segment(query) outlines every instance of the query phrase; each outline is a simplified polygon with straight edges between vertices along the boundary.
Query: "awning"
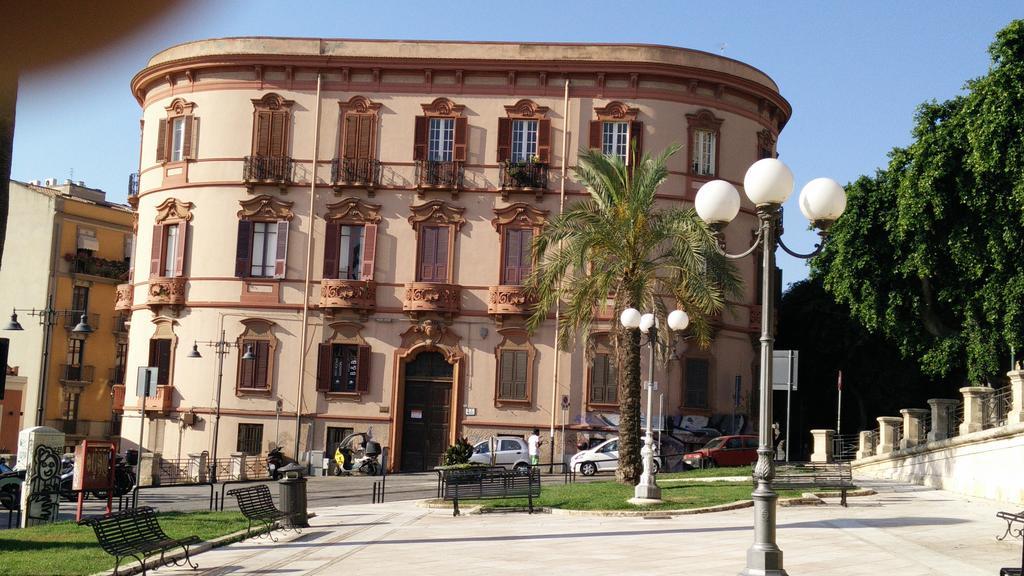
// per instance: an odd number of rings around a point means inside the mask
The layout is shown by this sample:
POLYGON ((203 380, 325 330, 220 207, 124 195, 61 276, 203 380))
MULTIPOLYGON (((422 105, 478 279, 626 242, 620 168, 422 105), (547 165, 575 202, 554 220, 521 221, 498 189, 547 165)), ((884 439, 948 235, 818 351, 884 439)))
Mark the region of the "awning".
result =
POLYGON ((78 229, 78 237, 77 248, 86 250, 95 251, 99 251, 99 244, 94 230, 82 229, 78 229))

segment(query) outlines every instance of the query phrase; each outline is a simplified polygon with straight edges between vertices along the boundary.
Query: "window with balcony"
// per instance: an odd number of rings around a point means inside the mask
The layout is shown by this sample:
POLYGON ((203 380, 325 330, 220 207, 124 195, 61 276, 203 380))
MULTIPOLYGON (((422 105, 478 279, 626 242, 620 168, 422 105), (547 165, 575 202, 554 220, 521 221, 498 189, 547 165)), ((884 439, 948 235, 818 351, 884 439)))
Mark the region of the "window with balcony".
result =
POLYGON ((335 322, 328 327, 332 334, 328 341, 318 345, 317 391, 335 394, 360 394, 369 392, 371 363, 371 349, 359 334, 362 327, 360 324, 348 322, 335 322))
POLYGON ((178 98, 165 108, 167 115, 165 119, 158 124, 156 161, 161 163, 176 162, 181 162, 195 158, 198 142, 198 128, 199 120, 194 114, 195 104, 178 98))
POLYGON ((417 183, 422 186, 457 189, 461 187, 463 170, 462 164, 467 160, 467 138, 468 128, 467 119, 463 114, 464 106, 456 105, 446 98, 438 98, 432 103, 422 105, 424 115, 416 117, 414 128, 414 147, 413 156, 417 164, 417 183))
POLYGON ((690 147, 689 161, 692 175, 703 177, 715 177, 718 173, 718 166, 720 139, 720 131, 723 120, 716 118, 709 110, 702 110, 695 114, 687 114, 687 118, 690 147))
POLYGON ((334 167, 333 180, 334 184, 363 185, 371 186, 379 183, 379 163, 377 159, 377 123, 380 104, 374 103, 362 96, 355 96, 347 102, 338 102, 341 109, 341 121, 338 159, 334 167))
POLYGON ((499 334, 503 335, 503 340, 495 349, 495 358, 497 359, 495 400, 497 404, 508 403, 530 403, 532 396, 533 374, 535 354, 535 349, 529 340, 528 333, 524 330, 516 328, 499 329, 499 334))
POLYGON ((238 339, 238 377, 236 388, 238 393, 254 392, 261 393, 270 392, 273 387, 276 350, 278 341, 273 332, 274 323, 268 320, 256 318, 247 318, 241 321, 245 329, 238 339), (249 350, 255 358, 243 361, 242 356, 249 350))
POLYGON ((90 289, 86 286, 74 286, 72 297, 72 308, 75 312, 75 317, 88 312, 89 296, 90 289))
POLYGON ((253 129, 251 155, 245 159, 244 178, 245 182, 270 182, 282 184, 291 181, 292 162, 289 153, 289 138, 291 130, 291 108, 294 102, 272 92, 259 99, 253 99, 253 129))
POLYGON ((368 281, 373 279, 374 264, 377 240, 380 205, 368 203, 356 198, 347 198, 327 206, 323 274, 324 279, 357 280, 368 281))
POLYGON ((112 370, 110 381, 111 384, 124 384, 126 371, 128 350, 128 341, 119 341, 116 343, 115 360, 115 365, 112 370))
POLYGON ((504 232, 502 285, 521 285, 528 277, 532 269, 532 254, 531 250, 534 233, 533 228, 527 228, 507 227, 504 232))
POLYGON ((188 224, 192 216, 191 211, 195 204, 182 202, 170 197, 157 207, 157 217, 152 233, 150 275, 167 278, 184 276, 185 261, 188 231, 188 224))
POLYGON ((590 130, 590 148, 601 151, 605 155, 618 158, 628 165, 632 165, 642 154, 643 123, 637 120, 639 109, 627 107, 623 102, 614 101, 601 108, 595 108, 596 120, 591 121, 590 130))
POLYGON ((253 456, 262 454, 263 424, 239 423, 237 436, 236 451, 248 455, 253 456))
POLYGON ((707 359, 689 358, 685 361, 684 384, 684 407, 702 409, 709 408, 710 363, 707 359))
MULTIPOLYGON (((69 391, 64 394, 63 399, 64 400, 63 411, 64 419, 68 422, 77 422, 79 413, 80 396, 79 392, 69 391)), ((76 429, 72 428, 67 432, 74 433, 76 429)))
POLYGON ((540 106, 529 100, 521 100, 514 105, 505 107, 508 117, 498 119, 497 151, 496 156, 501 168, 501 178, 500 185, 502 190, 513 189, 536 189, 542 191, 547 185, 547 168, 550 161, 550 150, 551 128, 550 120, 544 117, 549 108, 540 106))
POLYGON ((293 215, 291 208, 292 204, 267 195, 262 195, 257 197, 239 202, 243 208, 238 212, 239 219, 237 232, 235 276, 242 278, 284 278, 286 273, 289 223, 293 215))
POLYGON ((511 119, 511 140, 510 161, 516 163, 524 163, 534 160, 537 156, 538 124, 538 120, 518 119, 511 119))
POLYGON ((455 122, 455 118, 429 118, 428 147, 428 155, 427 159, 430 161, 451 161, 453 157, 455 122))
POLYGON ((419 231, 419 263, 416 281, 447 283, 449 279, 449 252, 451 240, 450 226, 423 225, 419 231))
POLYGON ((84 358, 85 340, 78 338, 70 338, 68 342, 66 360, 67 366, 64 380, 75 381, 83 380, 83 370, 84 358))

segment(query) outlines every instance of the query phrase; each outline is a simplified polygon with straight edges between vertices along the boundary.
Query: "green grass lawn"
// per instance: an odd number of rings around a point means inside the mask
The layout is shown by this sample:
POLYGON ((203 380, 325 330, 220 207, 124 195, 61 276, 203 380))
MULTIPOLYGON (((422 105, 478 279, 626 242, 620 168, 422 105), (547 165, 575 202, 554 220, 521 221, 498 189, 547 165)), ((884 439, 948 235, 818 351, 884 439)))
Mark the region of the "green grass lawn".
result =
MULTIPOLYGON (((72 522, 62 522, 54 524, 23 529, 0 530, 0 574, 23 575, 86 575, 114 568, 114 558, 100 548, 91 527, 77 525, 72 522)), ((246 521, 239 512, 205 512, 183 513, 168 512, 158 514, 160 525, 171 538, 182 538, 194 535, 204 540, 210 540, 246 528, 246 521)), ((129 558, 128 563, 135 561, 129 558)))
POLYGON ((682 472, 664 473, 658 473, 658 479, 681 479, 702 477, 737 477, 741 476, 747 478, 752 478, 752 465, 745 466, 697 469, 682 472))
MULTIPOLYGON (((673 510, 699 508, 751 499, 752 486, 750 482, 674 482, 661 485, 664 503, 652 506, 634 506, 626 501, 634 495, 633 487, 610 481, 568 484, 548 484, 543 486, 540 497, 534 500, 535 506, 575 510, 673 510)), ((487 508, 527 506, 527 498, 510 498, 510 499, 459 502, 461 506, 479 504, 487 508)), ((778 493, 782 498, 799 496, 802 491, 784 490, 778 493)))

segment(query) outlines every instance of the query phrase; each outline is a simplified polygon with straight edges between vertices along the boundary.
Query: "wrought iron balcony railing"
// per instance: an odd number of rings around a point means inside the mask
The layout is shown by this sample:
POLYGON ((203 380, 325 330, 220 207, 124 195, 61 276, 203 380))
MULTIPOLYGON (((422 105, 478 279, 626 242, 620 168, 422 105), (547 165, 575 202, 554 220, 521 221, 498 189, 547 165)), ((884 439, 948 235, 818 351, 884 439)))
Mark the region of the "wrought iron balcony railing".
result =
POLYGON ((375 159, 368 159, 338 158, 332 161, 332 183, 337 186, 341 185, 371 187, 379 186, 381 167, 380 162, 375 159))
POLYGON ((81 382, 90 383, 94 381, 94 377, 95 367, 91 365, 60 365, 60 380, 66 382, 81 382))
POLYGON ((247 183, 261 183, 286 184, 292 181, 293 163, 291 157, 281 156, 246 156, 244 160, 243 173, 243 180, 247 183))
POLYGON ((110 385, 122 384, 122 386, 125 382, 126 367, 122 366, 115 366, 110 368, 109 369, 108 379, 110 385))
POLYGON ((500 168, 500 187, 504 190, 543 190, 547 188, 548 178, 548 164, 529 162, 502 162, 500 168))
POLYGON ((419 187, 447 190, 459 190, 463 187, 464 170, 463 161, 441 161, 421 160, 416 162, 416 180, 419 187))

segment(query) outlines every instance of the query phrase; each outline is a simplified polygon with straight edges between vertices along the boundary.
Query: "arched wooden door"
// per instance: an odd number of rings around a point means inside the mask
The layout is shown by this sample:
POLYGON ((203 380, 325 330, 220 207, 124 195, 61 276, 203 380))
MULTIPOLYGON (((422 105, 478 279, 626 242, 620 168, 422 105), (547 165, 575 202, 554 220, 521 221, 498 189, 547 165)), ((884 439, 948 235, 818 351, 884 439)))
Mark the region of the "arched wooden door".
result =
POLYGON ((422 352, 405 365, 403 418, 401 456, 401 470, 411 472, 429 470, 440 464, 445 450, 448 446, 451 421, 451 405, 453 378, 453 367, 440 352, 422 352))

